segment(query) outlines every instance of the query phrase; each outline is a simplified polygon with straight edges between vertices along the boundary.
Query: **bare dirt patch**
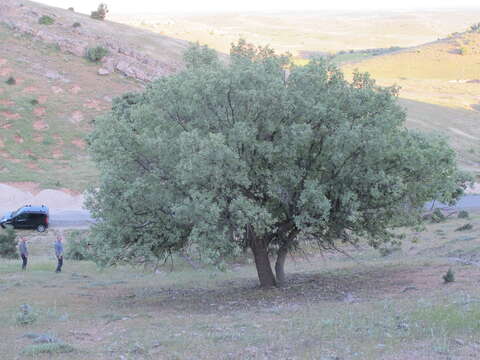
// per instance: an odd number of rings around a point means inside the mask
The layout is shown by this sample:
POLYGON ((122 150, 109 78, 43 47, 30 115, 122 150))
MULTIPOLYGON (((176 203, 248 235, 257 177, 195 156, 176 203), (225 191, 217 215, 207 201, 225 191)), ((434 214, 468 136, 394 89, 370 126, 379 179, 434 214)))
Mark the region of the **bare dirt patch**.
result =
POLYGON ((46 109, 43 107, 37 107, 33 109, 33 113, 38 117, 44 116, 46 112, 46 109))
POLYGON ((22 92, 27 93, 34 93, 38 91, 38 88, 34 86, 29 86, 25 88, 22 91, 22 92))
POLYGON ((101 105, 100 101, 91 99, 92 100, 87 101, 83 106, 90 109, 94 109, 98 111, 100 111, 104 109, 106 107, 101 105))
POLYGON ((75 85, 71 88, 70 88, 69 92, 73 94, 77 94, 83 89, 80 86, 76 85, 75 85))
POLYGON ((81 139, 75 139, 71 141, 71 143, 81 149, 85 149, 86 148, 86 144, 85 140, 81 139))
POLYGON ((18 144, 20 144, 24 142, 23 136, 22 138, 20 135, 16 134, 14 137, 14 141, 18 144))
POLYGON ((10 100, 2 99, 0 99, 0 105, 7 106, 13 106, 14 104, 14 102, 10 100))
POLYGON ((83 113, 81 111, 77 110, 72 113, 70 117, 70 121, 75 124, 77 124, 83 121, 84 117, 83 113))
POLYGON ((43 130, 49 129, 47 128, 49 127, 48 124, 43 120, 38 120, 33 123, 33 128, 38 131, 43 130))
POLYGON ((62 150, 58 149, 54 149, 52 152, 52 157, 56 159, 62 158, 63 157, 63 153, 62 150))
POLYGON ((0 203, 2 207, 14 209, 24 204, 44 204, 53 209, 63 209, 78 210, 83 208, 83 195, 77 192, 65 189, 58 190, 48 189, 41 189, 38 183, 32 182, 9 182, 7 183, 0 183, 0 203))
POLYGON ((11 68, 2 68, 4 69, 0 69, 0 76, 6 76, 10 75, 13 71, 13 69, 11 68))
POLYGON ((54 94, 59 94, 64 92, 64 90, 60 87, 56 86, 52 86, 51 89, 54 94))
POLYGON ((19 119, 21 116, 21 115, 17 113, 13 113, 5 111, 1 111, 3 112, 0 112, 0 116, 2 116, 6 118, 6 119, 15 120, 19 119))
MULTIPOLYGON (((333 273, 291 274, 286 285, 282 288, 264 289, 259 288, 256 279, 229 281, 215 289, 207 288, 191 288, 187 289, 171 288, 154 288, 140 293, 126 289, 125 292, 117 293, 115 301, 127 302, 129 305, 138 304, 172 310, 187 310, 199 313, 218 313, 218 307, 227 312, 248 308, 287 307, 323 302, 364 302, 378 299, 404 297, 407 289, 412 289, 412 294, 416 291, 427 292, 442 286, 441 275, 447 270, 445 266, 439 267, 424 267, 406 268, 398 267, 387 269, 372 268, 354 273, 333 273)), ((470 280, 452 285, 457 287, 459 291, 472 285, 470 280)))
POLYGON ((64 142, 62 138, 59 134, 53 134, 52 136, 55 141, 56 141, 57 145, 57 146, 61 146, 65 143, 64 142))
POLYGON ((44 95, 40 95, 42 96, 38 96, 37 100, 39 103, 40 104, 45 104, 47 102, 48 98, 48 96, 44 95))
POLYGON ((44 139, 43 135, 39 134, 37 134, 33 136, 33 141, 37 142, 38 143, 43 141, 44 139))

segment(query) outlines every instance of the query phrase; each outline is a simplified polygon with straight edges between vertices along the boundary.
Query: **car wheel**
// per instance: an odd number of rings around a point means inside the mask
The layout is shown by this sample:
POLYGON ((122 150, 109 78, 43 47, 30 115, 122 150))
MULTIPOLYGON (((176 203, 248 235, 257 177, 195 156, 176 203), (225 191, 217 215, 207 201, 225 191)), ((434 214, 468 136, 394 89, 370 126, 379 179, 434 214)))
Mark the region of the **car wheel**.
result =
POLYGON ((38 232, 44 232, 46 229, 45 225, 38 225, 36 229, 38 232))

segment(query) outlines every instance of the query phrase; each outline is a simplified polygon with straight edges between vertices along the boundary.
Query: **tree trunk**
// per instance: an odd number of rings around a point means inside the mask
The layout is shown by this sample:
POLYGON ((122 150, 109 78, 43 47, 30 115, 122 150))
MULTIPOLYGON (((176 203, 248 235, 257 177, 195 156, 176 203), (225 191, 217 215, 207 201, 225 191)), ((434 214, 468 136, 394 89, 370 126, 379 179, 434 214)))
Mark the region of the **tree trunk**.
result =
POLYGON ((286 280, 285 275, 284 266, 288 252, 286 248, 285 247, 281 247, 278 252, 277 259, 275 265, 275 269, 277 284, 278 286, 282 286, 284 285, 286 280))
POLYGON ((266 288, 276 286, 276 282, 275 277, 272 270, 268 253, 267 246, 262 238, 258 238, 250 229, 249 239, 250 247, 252 250, 254 257, 257 272, 261 287, 266 288))

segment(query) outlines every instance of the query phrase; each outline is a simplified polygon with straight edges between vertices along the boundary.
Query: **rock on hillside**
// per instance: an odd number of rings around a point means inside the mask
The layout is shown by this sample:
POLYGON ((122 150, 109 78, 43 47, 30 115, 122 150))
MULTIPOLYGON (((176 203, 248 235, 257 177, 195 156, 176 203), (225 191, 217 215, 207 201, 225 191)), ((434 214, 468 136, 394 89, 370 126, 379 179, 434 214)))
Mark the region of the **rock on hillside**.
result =
POLYGON ((103 46, 109 50, 109 55, 102 59, 102 68, 107 72, 117 71, 125 75, 141 81, 147 81, 176 72, 183 67, 182 58, 184 50, 188 47, 188 42, 171 38, 107 21, 94 20, 85 15, 76 13, 72 11, 55 8, 23 0, 0 0, 0 20, 13 30, 20 33, 29 35, 44 42, 57 46, 61 51, 71 53, 77 56, 84 56, 87 48, 97 46, 103 46), (54 23, 50 25, 39 24, 39 19, 43 16, 48 16, 54 19, 54 23))

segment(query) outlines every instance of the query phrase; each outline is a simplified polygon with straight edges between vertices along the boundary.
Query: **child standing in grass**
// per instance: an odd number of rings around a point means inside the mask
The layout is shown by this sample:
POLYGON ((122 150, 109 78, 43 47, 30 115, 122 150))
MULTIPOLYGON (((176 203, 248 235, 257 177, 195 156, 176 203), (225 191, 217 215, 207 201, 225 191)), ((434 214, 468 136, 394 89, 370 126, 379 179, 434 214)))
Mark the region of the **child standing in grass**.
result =
POLYGON ((54 246, 55 252, 58 262, 56 270, 56 273, 60 273, 63 265, 63 254, 64 250, 62 242, 62 236, 59 232, 55 235, 57 236, 56 239, 54 246))
POLYGON ((22 259, 22 270, 25 271, 27 266, 28 258, 28 251, 27 247, 26 238, 25 237, 21 237, 20 239, 19 248, 20 255, 22 259))

